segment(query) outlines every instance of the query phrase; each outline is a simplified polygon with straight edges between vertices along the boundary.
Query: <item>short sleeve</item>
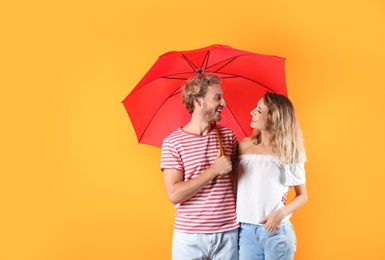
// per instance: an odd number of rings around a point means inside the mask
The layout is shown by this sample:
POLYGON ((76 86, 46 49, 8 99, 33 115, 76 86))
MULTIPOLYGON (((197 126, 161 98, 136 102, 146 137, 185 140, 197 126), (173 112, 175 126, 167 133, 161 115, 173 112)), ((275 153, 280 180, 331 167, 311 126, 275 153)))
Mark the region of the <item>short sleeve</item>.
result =
POLYGON ((303 184, 306 182, 305 172, 304 163, 300 163, 296 164, 284 164, 285 180, 285 184, 288 186, 295 186, 303 184))
POLYGON ((183 171, 183 164, 180 155, 175 147, 169 140, 165 139, 162 145, 161 156, 161 162, 160 166, 161 170, 169 168, 170 169, 176 169, 182 171, 183 171))

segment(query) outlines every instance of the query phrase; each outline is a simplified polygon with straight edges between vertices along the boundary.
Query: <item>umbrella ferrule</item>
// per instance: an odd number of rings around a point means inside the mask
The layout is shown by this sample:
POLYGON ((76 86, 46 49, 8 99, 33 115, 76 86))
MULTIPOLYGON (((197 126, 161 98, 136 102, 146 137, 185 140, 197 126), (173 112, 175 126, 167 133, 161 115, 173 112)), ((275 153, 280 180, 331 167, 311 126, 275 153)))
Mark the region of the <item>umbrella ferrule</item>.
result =
POLYGON ((201 68, 197 69, 196 73, 197 71, 197 74, 201 74, 205 73, 205 69, 201 68))

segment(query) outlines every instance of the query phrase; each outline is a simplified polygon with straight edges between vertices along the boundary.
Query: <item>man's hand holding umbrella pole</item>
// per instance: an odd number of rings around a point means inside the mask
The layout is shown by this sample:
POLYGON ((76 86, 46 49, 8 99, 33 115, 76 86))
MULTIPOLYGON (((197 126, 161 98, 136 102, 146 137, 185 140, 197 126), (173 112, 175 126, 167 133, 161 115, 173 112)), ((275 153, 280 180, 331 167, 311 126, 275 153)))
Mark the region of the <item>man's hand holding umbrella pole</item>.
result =
POLYGON ((220 150, 219 150, 216 158, 214 162, 210 167, 213 172, 218 174, 215 178, 215 179, 219 179, 224 177, 225 174, 231 174, 232 168, 232 163, 229 157, 224 155, 223 156, 220 150))
MULTIPOLYGON (((222 142, 220 137, 218 129, 215 120, 213 123, 219 143, 219 153, 218 151, 219 156, 225 156, 225 152, 223 148, 222 142)), ((217 176, 216 179, 219 179, 224 177, 224 174, 221 174, 217 176)))

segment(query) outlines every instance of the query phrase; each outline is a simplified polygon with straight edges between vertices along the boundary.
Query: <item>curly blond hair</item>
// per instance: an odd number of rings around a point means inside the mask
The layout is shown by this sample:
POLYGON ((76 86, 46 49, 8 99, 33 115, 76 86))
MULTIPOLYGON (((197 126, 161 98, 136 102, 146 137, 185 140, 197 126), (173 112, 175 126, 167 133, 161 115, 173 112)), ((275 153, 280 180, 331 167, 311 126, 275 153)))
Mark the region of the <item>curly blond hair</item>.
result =
POLYGON ((206 74, 202 73, 194 76, 187 80, 184 86, 183 91, 183 103, 186 107, 190 114, 192 114, 194 110, 194 102, 195 98, 200 97, 205 97, 207 92, 207 87, 212 85, 215 84, 220 84, 221 81, 219 77, 214 74, 206 74))

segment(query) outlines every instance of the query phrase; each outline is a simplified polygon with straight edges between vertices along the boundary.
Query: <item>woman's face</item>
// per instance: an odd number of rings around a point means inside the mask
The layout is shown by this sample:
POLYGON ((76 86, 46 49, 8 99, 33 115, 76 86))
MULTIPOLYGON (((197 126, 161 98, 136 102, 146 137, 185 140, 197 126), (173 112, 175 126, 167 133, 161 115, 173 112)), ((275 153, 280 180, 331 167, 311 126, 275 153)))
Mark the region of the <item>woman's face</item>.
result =
POLYGON ((267 128, 267 123, 268 109, 264 102, 264 100, 265 99, 261 98, 258 103, 256 108, 249 113, 252 115, 252 119, 250 125, 253 129, 266 130, 267 128))

